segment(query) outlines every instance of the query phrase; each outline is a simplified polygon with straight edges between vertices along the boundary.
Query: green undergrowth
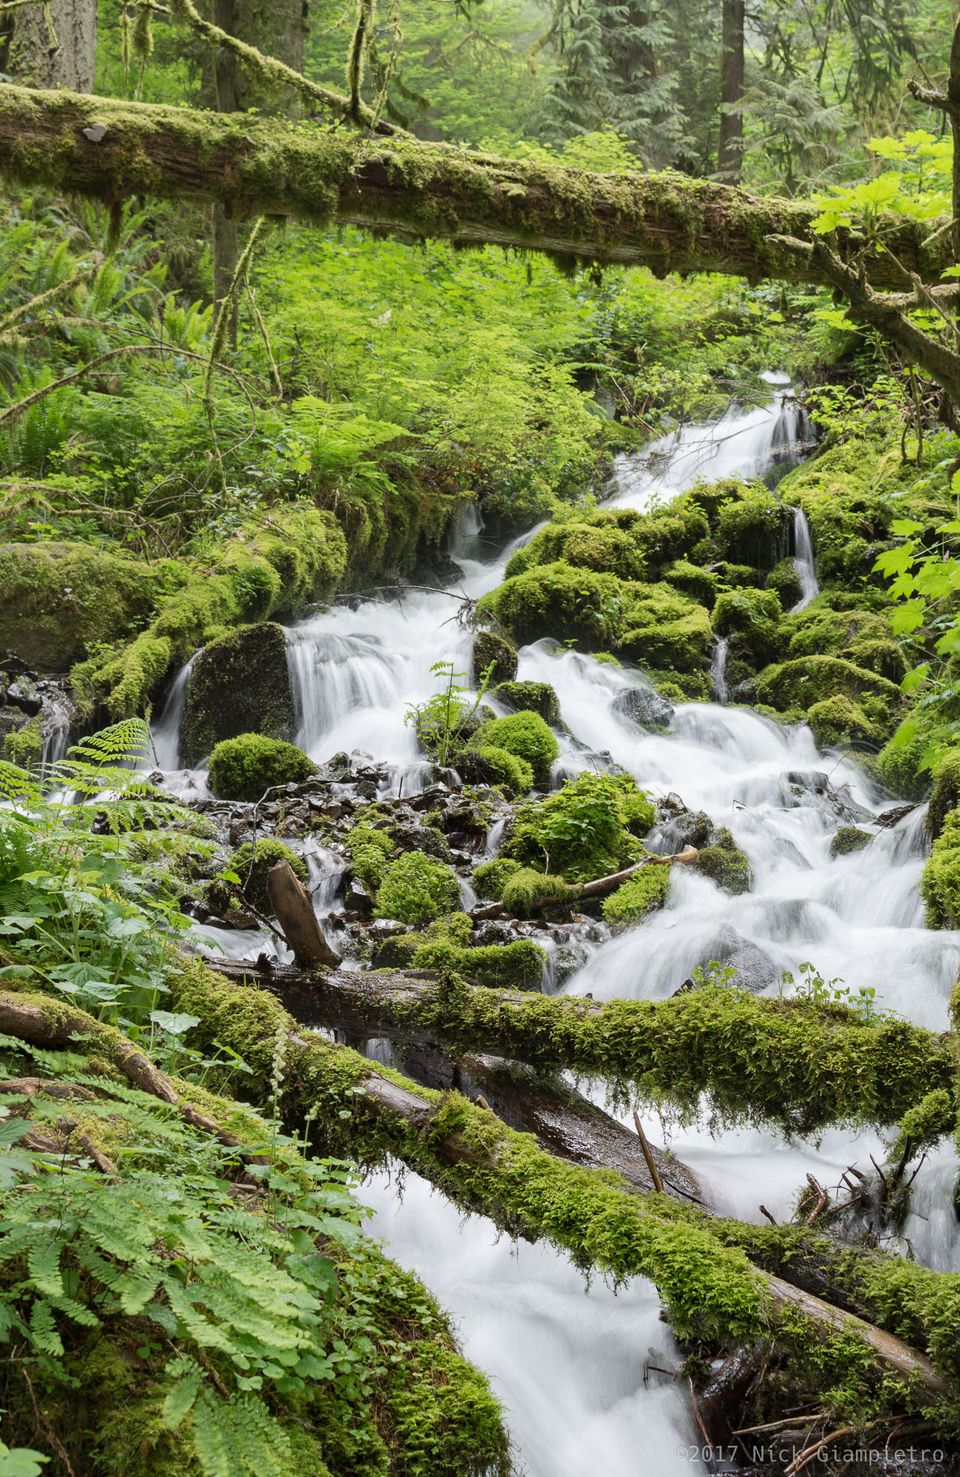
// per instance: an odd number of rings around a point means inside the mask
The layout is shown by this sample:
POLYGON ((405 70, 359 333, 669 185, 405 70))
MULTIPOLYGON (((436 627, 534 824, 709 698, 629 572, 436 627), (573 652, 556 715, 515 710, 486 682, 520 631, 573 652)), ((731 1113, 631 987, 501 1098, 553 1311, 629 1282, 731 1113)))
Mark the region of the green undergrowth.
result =
POLYGON ((257 801, 271 788, 305 781, 317 772, 317 767, 302 750, 288 742, 253 733, 247 733, 217 743, 210 757, 208 780, 212 792, 219 798, 228 800, 257 801))
POLYGON ((543 872, 557 874, 572 884, 612 874, 638 860, 644 851, 640 838, 650 830, 655 818, 653 805, 631 776, 599 774, 587 771, 544 799, 519 805, 513 814, 509 834, 501 850, 502 856, 543 872))

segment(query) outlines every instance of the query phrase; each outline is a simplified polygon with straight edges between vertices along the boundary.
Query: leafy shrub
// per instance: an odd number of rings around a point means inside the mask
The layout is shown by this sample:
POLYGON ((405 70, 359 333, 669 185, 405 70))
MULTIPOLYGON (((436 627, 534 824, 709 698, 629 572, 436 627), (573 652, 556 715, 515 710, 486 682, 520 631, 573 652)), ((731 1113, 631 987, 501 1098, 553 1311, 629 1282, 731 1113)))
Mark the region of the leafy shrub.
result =
POLYGON ((243 894, 253 906, 264 912, 270 911, 270 901, 267 882, 270 868, 279 861, 286 861, 300 881, 306 883, 308 875, 307 866, 301 857, 281 841, 273 837, 268 837, 245 843, 235 850, 230 859, 229 869, 239 877, 243 894))
POLYGON ((411 851, 401 855, 386 868, 377 896, 376 917, 394 919, 410 924, 428 922, 454 910, 460 901, 459 881, 449 867, 419 851, 411 851))
POLYGON ((585 773, 539 803, 528 803, 517 810, 504 854, 529 866, 538 865, 571 881, 583 881, 609 874, 639 859, 643 849, 638 838, 653 826, 655 809, 631 776, 585 773))
POLYGON ((527 917, 532 912, 534 902, 546 898, 560 902, 574 901, 580 889, 571 886, 558 874, 547 875, 535 869, 524 867, 509 876, 503 890, 503 902, 507 913, 514 917, 527 917))
POLYGON ((529 765, 537 782, 541 784, 549 783, 550 767, 559 754, 557 740, 544 719, 534 712, 523 711, 485 722, 475 733, 473 743, 477 748, 490 747, 503 750, 529 765))
POLYGON ((245 734, 218 743, 211 754, 208 780, 211 790, 220 798, 230 800, 257 801, 271 787, 300 782, 317 773, 317 767, 302 750, 289 743, 256 734, 245 734))
POLYGON ((362 821, 350 829, 345 839, 354 875, 375 891, 382 882, 387 860, 392 855, 394 848, 392 840, 387 832, 366 821, 362 821))

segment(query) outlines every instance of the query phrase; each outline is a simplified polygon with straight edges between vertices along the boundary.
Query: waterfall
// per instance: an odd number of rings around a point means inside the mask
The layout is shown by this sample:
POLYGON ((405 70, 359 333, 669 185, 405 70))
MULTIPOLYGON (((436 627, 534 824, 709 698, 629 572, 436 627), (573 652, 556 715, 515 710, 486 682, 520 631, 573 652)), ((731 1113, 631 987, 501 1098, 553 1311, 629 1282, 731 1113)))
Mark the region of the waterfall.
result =
POLYGON ((151 735, 156 764, 159 769, 165 771, 175 771, 179 769, 180 739, 180 730, 185 704, 187 686, 197 653, 193 654, 174 679, 158 719, 152 728, 151 735))
POLYGON ((803 511, 799 507, 794 509, 793 525, 794 563, 800 581, 802 593, 800 600, 791 608, 792 612, 798 612, 806 608, 820 591, 816 575, 814 553, 808 521, 803 511))
MULTIPOLYGON (((698 965, 727 961, 749 989, 776 996, 781 974, 810 959, 826 980, 878 989, 877 1005, 937 1031, 947 1028, 949 994, 960 964, 960 934, 925 930, 918 890, 926 845, 921 808, 888 828, 875 819, 890 803, 850 758, 819 751, 805 724, 783 725, 749 709, 706 703, 656 706, 642 675, 543 640, 520 649, 518 677, 553 684, 563 713, 558 770, 564 773, 619 766, 656 798, 672 793, 731 832, 751 863, 752 888, 735 897, 690 868, 673 868, 666 905, 633 929, 597 943, 564 988, 571 995, 654 1000, 669 997, 698 965), (834 858, 830 844, 839 825, 861 825, 872 838, 864 849, 834 858)), ((578 1477, 595 1469, 610 1477, 689 1475, 688 1449, 701 1443, 683 1389, 668 1378, 644 1374, 644 1360, 669 1368, 680 1358, 659 1316, 660 1299, 649 1282, 636 1278, 616 1294, 598 1278, 587 1288, 566 1257, 544 1244, 512 1246, 487 1219, 464 1215, 414 1174, 405 1174, 403 1196, 379 1173, 361 1192, 375 1211, 373 1228, 400 1263, 416 1269, 452 1315, 466 1353, 488 1374, 504 1406, 518 1465, 529 1477, 578 1477)), ((446 589, 337 606, 288 630, 288 657, 301 741, 317 760, 358 748, 410 775, 404 794, 428 771, 404 714, 437 690, 430 664, 443 659, 467 673, 471 638, 456 619, 460 597, 476 598, 499 583, 512 547, 486 562, 478 545, 479 523, 464 509, 449 543, 463 574, 446 589)), ((759 1200, 785 1222, 807 1171, 833 1185, 846 1165, 883 1157, 875 1134, 831 1129, 814 1144, 748 1128, 717 1133, 699 1124, 665 1129, 668 1145, 700 1178, 712 1202, 727 1213, 757 1222, 759 1200)), ((642 507, 681 492, 700 476, 761 476, 786 461, 807 430, 782 376, 771 385, 771 403, 666 437, 651 454, 619 458, 612 505, 642 507)), ((918 1256, 936 1266, 958 1267, 958 1231, 944 1189, 957 1169, 951 1148, 932 1156, 917 1179, 918 1201, 905 1229, 918 1256)), ((320 912, 336 905, 338 859, 323 851, 307 861, 320 912)), ((817 591, 808 527, 797 511, 792 542, 806 600, 817 591)), ((264 935, 224 933, 215 945, 252 955, 271 946, 264 935)), ((724 647, 718 639, 711 666, 717 697, 724 698, 724 647)), ((647 839, 655 851, 675 850, 668 822, 647 839)), ((484 850, 490 856, 503 836, 504 817, 495 817, 484 850)))
POLYGON ((718 637, 714 643, 710 668, 710 678, 714 695, 719 703, 724 704, 728 699, 728 690, 726 678, 726 669, 728 650, 728 637, 718 637))

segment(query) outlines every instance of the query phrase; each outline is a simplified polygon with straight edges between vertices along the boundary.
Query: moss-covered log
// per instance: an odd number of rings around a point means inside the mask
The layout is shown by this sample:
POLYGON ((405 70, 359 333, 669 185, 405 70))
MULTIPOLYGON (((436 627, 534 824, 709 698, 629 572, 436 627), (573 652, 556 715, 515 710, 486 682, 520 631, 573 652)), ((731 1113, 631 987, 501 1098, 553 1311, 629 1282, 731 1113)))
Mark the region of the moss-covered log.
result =
POLYGON ((662 1001, 589 999, 469 986, 455 976, 437 978, 413 973, 316 973, 216 960, 216 967, 231 977, 261 979, 303 1025, 333 1024, 373 1036, 417 1035, 462 1050, 489 1051, 542 1068, 564 1069, 632 1088, 639 1097, 695 1114, 705 1092, 718 1118, 725 1122, 775 1123, 797 1132, 810 1132, 839 1121, 891 1125, 935 1087, 951 1089, 954 1066, 950 1040, 901 1020, 867 1020, 845 1007, 802 1000, 768 999, 720 987, 703 987, 662 1001))
MULTIPOLYGON (((825 280, 821 263, 786 246, 786 238, 806 237, 817 209, 810 204, 752 197, 741 190, 677 174, 601 175, 528 161, 511 161, 406 139, 368 139, 308 123, 291 123, 4 85, 0 90, 0 172, 16 182, 89 195, 110 203, 138 196, 221 201, 234 215, 294 216, 318 223, 337 221, 413 239, 444 238, 463 246, 491 243, 576 259, 648 266, 658 272, 704 270, 787 280, 825 280)), ((905 285, 892 257, 935 280, 948 260, 949 248, 930 226, 896 219, 885 236, 893 254, 869 259, 877 285, 905 285)))
MULTIPOLYGON (((717 1220, 664 1196, 638 1194, 615 1173, 572 1166, 543 1151, 531 1136, 513 1131, 488 1110, 457 1093, 430 1091, 328 1039, 297 1034, 297 1024, 267 992, 247 990, 194 964, 172 987, 174 1004, 198 1016, 197 1043, 218 1042, 241 1054, 251 1069, 250 1090, 269 1094, 277 1036, 289 1031, 280 1110, 290 1129, 309 1121, 327 1151, 352 1153, 371 1163, 394 1157, 429 1179, 463 1208, 486 1215, 505 1230, 529 1240, 548 1239, 585 1269, 594 1268, 619 1281, 645 1275, 656 1283, 678 1333, 718 1345, 772 1339, 780 1357, 800 1381, 815 1376, 837 1401, 860 1410, 929 1412, 935 1408, 944 1427, 958 1418, 956 1349, 937 1345, 938 1367, 902 1339, 901 1328, 923 1334, 932 1316, 937 1326, 952 1315, 957 1281, 890 1257, 874 1256, 872 1291, 876 1328, 839 1303, 821 1308, 803 1285, 789 1281, 790 1260, 824 1239, 811 1237, 808 1247, 801 1228, 777 1261, 776 1243, 748 1224, 717 1220), (763 1246, 772 1276, 761 1273, 743 1250, 763 1246)), ((831 1266, 831 1276, 839 1276, 839 1258, 831 1266)), ((855 1293, 842 1300, 855 1306, 855 1293)))

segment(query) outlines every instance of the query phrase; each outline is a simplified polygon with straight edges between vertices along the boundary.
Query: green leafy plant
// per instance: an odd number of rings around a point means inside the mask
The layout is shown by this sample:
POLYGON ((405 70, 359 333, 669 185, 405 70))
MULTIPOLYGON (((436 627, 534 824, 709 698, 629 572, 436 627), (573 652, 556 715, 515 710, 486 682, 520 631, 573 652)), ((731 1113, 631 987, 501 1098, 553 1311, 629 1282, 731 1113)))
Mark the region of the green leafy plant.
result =
POLYGON ((441 689, 424 703, 408 705, 404 721, 414 728, 421 744, 441 766, 447 766, 475 727, 474 721, 493 674, 493 663, 479 675, 476 690, 465 686, 465 674, 456 671, 451 661, 438 661, 431 666, 431 673, 441 681, 441 689))

